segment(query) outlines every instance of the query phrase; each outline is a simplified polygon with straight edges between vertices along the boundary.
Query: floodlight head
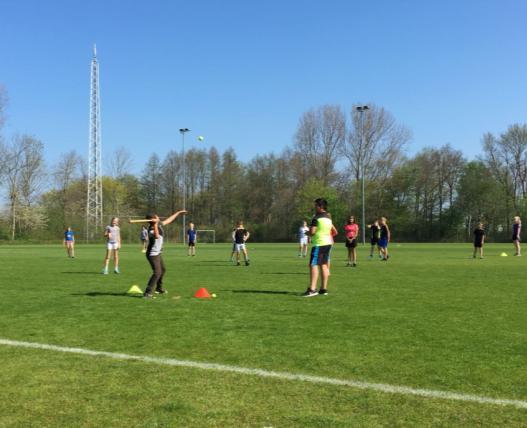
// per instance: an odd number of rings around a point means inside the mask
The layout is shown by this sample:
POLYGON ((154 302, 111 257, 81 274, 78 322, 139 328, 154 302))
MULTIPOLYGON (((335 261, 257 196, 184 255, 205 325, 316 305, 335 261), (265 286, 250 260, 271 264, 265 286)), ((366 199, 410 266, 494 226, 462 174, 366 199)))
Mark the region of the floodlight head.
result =
POLYGON ((181 133, 185 133, 190 131, 190 129, 186 128, 180 128, 179 131, 181 133))

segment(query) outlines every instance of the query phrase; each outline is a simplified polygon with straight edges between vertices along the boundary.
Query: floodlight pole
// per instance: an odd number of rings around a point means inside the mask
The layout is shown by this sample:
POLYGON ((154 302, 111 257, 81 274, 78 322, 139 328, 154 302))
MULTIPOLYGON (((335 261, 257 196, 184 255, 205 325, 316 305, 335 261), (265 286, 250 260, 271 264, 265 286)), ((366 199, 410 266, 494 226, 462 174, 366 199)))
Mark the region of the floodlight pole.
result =
POLYGON ((365 216, 365 178, 364 167, 365 149, 364 126, 364 122, 363 113, 370 109, 367 105, 356 107, 356 111, 360 113, 361 131, 361 140, 360 161, 361 183, 362 215, 362 244, 365 245, 365 229, 366 225, 365 216))
MULTIPOLYGON (((185 134, 191 130, 187 128, 180 128, 179 131, 181 135, 182 139, 182 161, 183 183, 183 210, 186 210, 186 168, 185 145, 185 134)), ((185 244, 186 214, 183 214, 182 229, 182 242, 184 246, 185 244)))

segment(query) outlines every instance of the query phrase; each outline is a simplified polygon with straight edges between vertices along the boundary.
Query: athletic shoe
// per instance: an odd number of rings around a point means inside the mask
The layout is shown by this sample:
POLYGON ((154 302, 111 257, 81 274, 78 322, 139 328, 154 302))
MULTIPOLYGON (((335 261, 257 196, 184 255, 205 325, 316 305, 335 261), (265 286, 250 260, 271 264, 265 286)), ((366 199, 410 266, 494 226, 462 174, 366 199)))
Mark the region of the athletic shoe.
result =
POLYGON ((103 271, 101 273, 104 275, 108 275, 108 269, 103 269, 103 271))
POLYGON ((149 293, 144 293, 143 296, 143 298, 150 299, 150 298, 154 298, 153 294, 149 293))
POLYGON ((327 289, 325 289, 321 288, 320 290, 319 288, 318 294, 321 295, 328 295, 328 293, 327 289))
POLYGON ((165 289, 164 288, 157 290, 156 288, 155 293, 156 294, 166 294, 169 292, 165 289))
POLYGON ((353 262, 352 267, 356 267, 357 265, 358 264, 354 263, 353 262))
POLYGON ((120 274, 120 272, 118 268, 115 268, 114 271, 115 274, 120 274))
POLYGON ((237 262, 237 266, 240 266, 242 264, 239 262, 237 262))
POLYGON ((249 266, 250 263, 248 259, 246 262, 245 260, 245 266, 249 266))
POLYGON ((313 297, 318 295, 319 294, 318 291, 314 290, 313 292, 312 290, 308 288, 303 294, 302 297, 313 297))

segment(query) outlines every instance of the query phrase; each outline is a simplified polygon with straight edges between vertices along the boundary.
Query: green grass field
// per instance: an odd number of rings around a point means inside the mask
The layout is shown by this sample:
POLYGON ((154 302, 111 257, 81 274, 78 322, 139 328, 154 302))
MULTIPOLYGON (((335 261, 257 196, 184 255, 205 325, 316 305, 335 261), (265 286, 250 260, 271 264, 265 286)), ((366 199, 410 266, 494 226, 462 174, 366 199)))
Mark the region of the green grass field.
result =
MULTIPOLYGON (((100 275, 104 248, 78 245, 76 259, 68 259, 61 246, 1 246, 0 338, 129 354, 226 364, 235 366, 519 400, 527 400, 527 257, 498 257, 502 250, 512 254, 511 245, 486 245, 486 259, 471 259, 471 245, 392 245, 392 257, 388 263, 366 260, 367 249, 359 249, 359 267, 345 268, 345 248, 339 243, 333 251, 329 297, 300 298, 308 282, 307 261, 296 257, 295 245, 250 244, 251 266, 234 266, 229 262, 230 244, 200 245, 196 258, 187 257, 183 246, 168 246, 163 255, 168 268, 165 284, 170 294, 150 300, 125 296, 126 290, 135 283, 143 289, 151 271, 138 245, 127 245, 121 252, 121 275, 100 275), (218 295, 213 300, 198 300, 191 296, 201 286, 218 295)), ((297 381, 155 364, 0 345, 0 426, 197 426, 305 427, 350 426, 527 426, 527 409, 398 394, 297 381)))

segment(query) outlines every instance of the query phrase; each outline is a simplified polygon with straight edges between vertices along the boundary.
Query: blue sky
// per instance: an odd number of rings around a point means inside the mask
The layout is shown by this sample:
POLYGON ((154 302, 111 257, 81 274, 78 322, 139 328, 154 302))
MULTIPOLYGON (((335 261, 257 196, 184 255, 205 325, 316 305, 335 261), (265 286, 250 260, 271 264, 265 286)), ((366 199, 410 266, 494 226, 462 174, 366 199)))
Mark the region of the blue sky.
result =
POLYGON ((29 133, 44 141, 49 164, 55 162, 61 153, 74 149, 85 156, 88 145, 89 68, 93 43, 97 43, 101 74, 103 152, 106 158, 120 145, 133 152, 135 172, 141 171, 145 160, 154 150, 162 157, 168 150, 181 148, 178 129, 183 126, 194 130, 188 141, 193 145, 207 147, 212 144, 222 151, 231 145, 243 161, 259 153, 279 152, 291 143, 300 115, 309 108, 335 102, 349 110, 354 104, 371 102, 385 107, 413 132, 410 155, 425 146, 438 146, 448 142, 471 159, 481 151, 480 140, 484 132, 502 133, 511 123, 527 122, 527 58, 525 54, 527 5, 524 0, 404 1, 222 1, 46 1, 0 0, 0 81, 9 91, 8 121, 3 134, 29 133), (205 135, 204 143, 196 142, 197 135, 205 135))

